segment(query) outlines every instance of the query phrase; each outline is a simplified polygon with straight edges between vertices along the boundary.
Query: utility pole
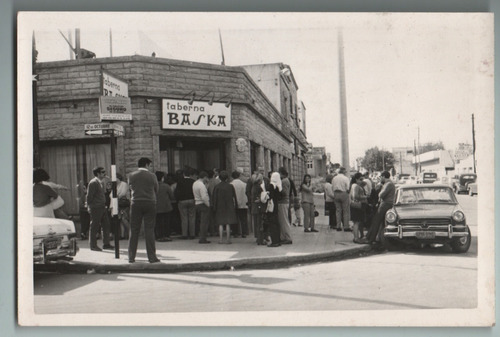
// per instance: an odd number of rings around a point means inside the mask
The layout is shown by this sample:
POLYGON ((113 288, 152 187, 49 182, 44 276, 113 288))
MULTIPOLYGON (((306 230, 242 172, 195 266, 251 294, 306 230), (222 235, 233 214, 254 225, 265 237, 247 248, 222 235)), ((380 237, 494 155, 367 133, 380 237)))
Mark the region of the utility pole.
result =
POLYGON ((340 100, 340 105, 341 133, 341 142, 342 164, 347 170, 350 175, 349 147, 348 136, 348 125, 347 116, 346 97, 345 74, 344 55, 344 51, 342 31, 339 28, 338 35, 338 47, 339 69, 339 78, 340 100))
POLYGON ((474 118, 474 114, 472 114, 472 133, 473 151, 473 163, 474 173, 476 173, 476 166, 475 151, 476 147, 475 142, 475 133, 474 118))
POLYGON ((75 30, 75 51, 76 49, 75 55, 76 59, 80 59, 81 54, 80 45, 80 30, 81 29, 77 28, 75 30))
POLYGON ((112 32, 111 27, 109 31, 110 47, 110 57, 113 57, 113 53, 112 40, 112 32))
POLYGON ((419 154, 418 159, 419 159, 418 162, 418 169, 419 167, 418 171, 419 175, 421 173, 421 169, 420 152, 421 151, 420 144, 420 129, 418 126, 418 156, 419 154))

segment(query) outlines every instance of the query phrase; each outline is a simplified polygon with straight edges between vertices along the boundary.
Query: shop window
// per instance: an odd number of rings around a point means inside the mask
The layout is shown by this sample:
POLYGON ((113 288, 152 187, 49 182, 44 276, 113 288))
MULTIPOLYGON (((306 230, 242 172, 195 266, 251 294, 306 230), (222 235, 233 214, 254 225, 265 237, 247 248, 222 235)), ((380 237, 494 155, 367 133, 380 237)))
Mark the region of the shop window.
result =
POLYGON ((62 142, 42 142, 40 145, 40 166, 45 169, 48 173, 52 182, 65 187, 57 190, 58 194, 65 200, 64 210, 69 214, 79 214, 80 188, 93 178, 93 168, 97 166, 103 166, 110 177, 111 172, 111 153, 110 144, 100 140, 100 142, 85 143, 78 143, 62 144, 62 142))
POLYGON ((307 163, 307 169, 313 169, 313 160, 308 160, 307 163))

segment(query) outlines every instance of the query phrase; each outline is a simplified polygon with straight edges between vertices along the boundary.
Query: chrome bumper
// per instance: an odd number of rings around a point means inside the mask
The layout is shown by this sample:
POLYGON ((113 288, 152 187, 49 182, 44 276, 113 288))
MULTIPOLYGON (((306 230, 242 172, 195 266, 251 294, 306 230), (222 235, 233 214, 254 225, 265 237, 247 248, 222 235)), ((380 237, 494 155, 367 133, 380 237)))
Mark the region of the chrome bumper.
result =
POLYGON ((34 249, 33 254, 33 259, 34 263, 44 263, 50 260, 56 260, 68 256, 75 256, 79 249, 77 243, 76 238, 71 238, 69 242, 61 245, 60 247, 46 251, 42 242, 39 249, 34 249))
POLYGON ((457 226, 452 226, 451 224, 447 226, 446 231, 438 231, 434 229, 426 229, 414 230, 412 229, 404 231, 402 225, 394 226, 387 225, 384 233, 384 237, 397 238, 401 239, 409 237, 416 237, 418 232, 433 232, 435 235, 435 237, 449 238, 450 239, 456 237, 465 237, 469 235, 467 230, 467 226, 463 225, 457 226), (455 231, 452 229, 459 229, 462 231, 455 231))

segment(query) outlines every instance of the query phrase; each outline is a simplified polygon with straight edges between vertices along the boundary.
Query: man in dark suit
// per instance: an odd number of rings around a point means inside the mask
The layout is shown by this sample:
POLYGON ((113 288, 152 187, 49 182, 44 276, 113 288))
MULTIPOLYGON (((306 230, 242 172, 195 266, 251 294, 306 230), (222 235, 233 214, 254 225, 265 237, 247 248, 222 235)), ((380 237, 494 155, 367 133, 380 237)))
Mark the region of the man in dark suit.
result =
POLYGON ((89 245, 91 250, 96 251, 102 251, 102 249, 97 246, 97 234, 101 229, 101 224, 103 231, 103 249, 112 249, 115 247, 110 244, 110 225, 105 204, 106 201, 104 192, 104 188, 102 185, 102 181, 106 173, 103 167, 97 167, 93 169, 94 178, 89 182, 87 190, 87 204, 91 219, 90 226, 89 245))
POLYGON ((129 263, 134 263, 137 250, 138 239, 142 221, 144 220, 144 230, 147 255, 150 263, 156 263, 161 261, 156 257, 155 244, 155 236, 154 232, 156 213, 156 197, 159 187, 156 176, 152 173, 153 169, 152 161, 148 158, 143 157, 138 160, 138 169, 130 174, 128 180, 131 193, 130 216, 131 236, 129 242, 128 253, 129 263))

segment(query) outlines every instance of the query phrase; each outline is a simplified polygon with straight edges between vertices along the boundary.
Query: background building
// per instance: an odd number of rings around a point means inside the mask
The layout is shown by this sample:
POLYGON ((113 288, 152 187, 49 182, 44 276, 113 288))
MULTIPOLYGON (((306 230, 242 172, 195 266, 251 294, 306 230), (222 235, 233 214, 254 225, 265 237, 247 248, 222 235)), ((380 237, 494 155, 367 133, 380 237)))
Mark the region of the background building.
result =
POLYGON ((449 151, 443 150, 438 150, 434 151, 431 151, 418 155, 413 158, 412 163, 414 166, 413 171, 414 173, 416 168, 419 172, 433 172, 438 174, 438 177, 447 176, 449 172, 453 172, 455 165, 452 156, 449 151))
POLYGON ((329 155, 327 155, 325 147, 311 147, 309 151, 308 151, 306 155, 307 159, 307 173, 313 177, 324 177, 327 173, 327 165, 329 162, 329 155))
POLYGON ((85 135, 84 124, 101 122, 99 105, 100 97, 106 94, 113 96, 126 84, 131 104, 132 121, 114 121, 125 129, 123 136, 115 138, 117 171, 125 175, 136 169, 139 157, 153 158, 155 169, 171 173, 188 166, 203 170, 217 167, 231 171, 241 166, 247 176, 261 165, 268 173, 283 165, 297 181, 305 172, 305 154, 307 150, 305 131, 301 130, 298 115, 297 86, 289 67, 278 63, 266 68, 277 77, 278 90, 271 95, 269 88, 261 88, 245 68, 225 66, 140 56, 111 58, 87 59, 41 63, 36 64, 35 71, 39 79, 37 83, 37 104, 40 147, 40 163, 49 173, 53 181, 70 188, 63 196, 69 213, 78 213, 78 195, 76 186, 91 179, 93 166, 103 166, 110 173, 111 155, 110 137, 106 135, 85 135), (102 90, 105 75, 115 80, 115 94, 102 90))

